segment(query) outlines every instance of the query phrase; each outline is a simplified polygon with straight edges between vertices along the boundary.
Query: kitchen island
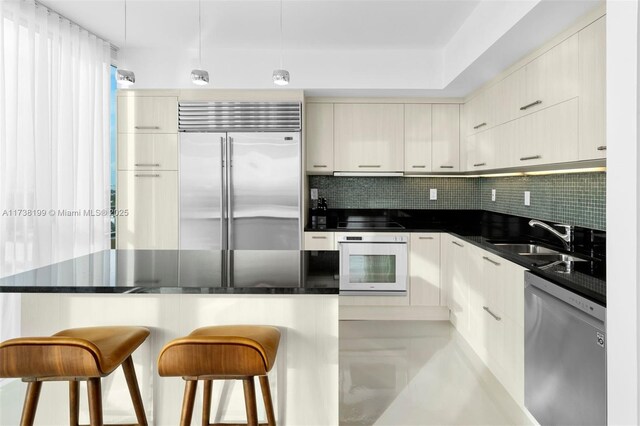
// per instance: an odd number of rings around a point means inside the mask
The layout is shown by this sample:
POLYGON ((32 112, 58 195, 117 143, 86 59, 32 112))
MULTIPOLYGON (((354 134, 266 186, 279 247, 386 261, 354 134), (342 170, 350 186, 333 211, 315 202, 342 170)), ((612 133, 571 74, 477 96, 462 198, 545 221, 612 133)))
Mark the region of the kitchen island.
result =
MULTIPOLYGON (((166 342, 201 326, 235 324, 264 324, 279 327, 282 336, 276 364, 270 375, 276 418, 280 425, 338 424, 338 253, 333 252, 273 251, 108 250, 0 279, 0 292, 20 293, 20 329, 23 336, 49 335, 66 328, 99 325, 137 325, 149 327, 151 335, 133 356, 143 399, 150 425, 175 425, 179 421, 183 387, 182 378, 159 378, 156 362, 159 351, 166 342)), ((107 422, 133 423, 134 419, 123 373, 118 371, 103 380, 104 417, 107 422)), ((244 422, 245 412, 241 386, 233 380, 214 383, 212 421, 244 422)), ((68 424, 66 382, 52 383, 44 385, 35 424, 68 424)), ((17 424, 26 385, 19 381, 0 382, 0 424, 17 424)), ((81 393, 81 422, 88 422, 85 394, 81 393)), ((200 413, 202 396, 200 388, 194 413, 200 413)), ((259 417, 265 419, 264 408, 258 403, 259 417)), ((194 415, 194 424, 201 422, 199 415, 194 415)))

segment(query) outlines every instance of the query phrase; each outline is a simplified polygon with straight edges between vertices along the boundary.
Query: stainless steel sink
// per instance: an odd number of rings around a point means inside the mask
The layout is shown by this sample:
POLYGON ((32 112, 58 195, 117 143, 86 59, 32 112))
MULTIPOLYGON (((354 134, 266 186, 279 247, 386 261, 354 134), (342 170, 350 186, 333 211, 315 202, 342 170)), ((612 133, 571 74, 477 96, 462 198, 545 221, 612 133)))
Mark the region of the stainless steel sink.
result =
POLYGON ((534 244, 526 243, 496 243, 492 244, 502 249, 511 252, 522 255, 560 255, 562 254, 558 251, 534 244))
POLYGON ((587 260, 570 255, 562 254, 524 254, 529 260, 535 263, 541 263, 564 262, 586 262, 587 260))

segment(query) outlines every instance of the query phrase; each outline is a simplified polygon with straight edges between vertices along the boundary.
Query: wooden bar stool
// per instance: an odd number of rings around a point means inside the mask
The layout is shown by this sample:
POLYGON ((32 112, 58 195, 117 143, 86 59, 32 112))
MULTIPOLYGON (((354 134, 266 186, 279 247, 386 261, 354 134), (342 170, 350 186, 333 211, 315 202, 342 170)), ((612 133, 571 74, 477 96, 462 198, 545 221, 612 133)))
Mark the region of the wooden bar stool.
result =
POLYGON ((254 426, 258 425, 254 377, 259 377, 268 423, 259 425, 275 426, 275 418, 267 374, 274 364, 280 339, 279 329, 269 326, 236 325, 232 326, 216 326, 200 328, 185 337, 176 339, 166 344, 159 355, 158 368, 160 376, 181 376, 186 381, 180 425, 187 426, 191 424, 196 389, 198 380, 204 380, 204 392, 202 425, 207 426, 223 425, 224 423, 210 424, 212 380, 226 380, 235 379, 243 381, 247 421, 246 425, 254 426))
POLYGON ((0 344, 0 378, 20 378, 28 384, 20 426, 33 426, 40 392, 43 381, 69 381, 70 425, 77 426, 79 421, 79 381, 87 381, 91 426, 103 426, 101 384, 101 378, 106 376, 122 365, 139 426, 147 426, 147 421, 131 356, 132 352, 142 344, 149 334, 149 330, 141 327, 116 326, 69 329, 59 332, 50 337, 31 337, 11 339, 0 344))

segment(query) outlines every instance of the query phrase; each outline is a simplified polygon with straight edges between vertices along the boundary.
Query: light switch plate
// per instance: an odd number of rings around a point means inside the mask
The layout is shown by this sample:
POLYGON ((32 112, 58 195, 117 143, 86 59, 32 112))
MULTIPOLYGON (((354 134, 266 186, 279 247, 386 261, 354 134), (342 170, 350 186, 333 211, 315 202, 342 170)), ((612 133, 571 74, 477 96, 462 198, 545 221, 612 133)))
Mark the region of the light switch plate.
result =
POLYGON ((496 201, 496 189, 492 189, 491 192, 491 201, 494 202, 496 201))
POLYGON ((526 206, 530 206, 530 191, 525 191, 524 194, 524 205, 526 206))
POLYGON ((431 190, 430 188, 430 200, 437 200, 437 189, 432 188, 431 190))

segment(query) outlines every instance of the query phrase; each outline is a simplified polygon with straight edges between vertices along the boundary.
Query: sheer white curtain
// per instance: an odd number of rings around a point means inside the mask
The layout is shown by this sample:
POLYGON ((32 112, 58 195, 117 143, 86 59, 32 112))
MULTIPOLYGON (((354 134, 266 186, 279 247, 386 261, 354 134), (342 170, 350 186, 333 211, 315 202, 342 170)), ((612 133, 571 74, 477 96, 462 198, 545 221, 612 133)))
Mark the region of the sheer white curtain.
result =
MULTIPOLYGON (((109 83, 110 45, 31 1, 0 0, 0 277, 9 275, 109 247, 109 216, 84 216, 82 210, 109 209, 109 83), (81 216, 62 216, 60 210, 80 212, 81 216)), ((6 294, 4 299, 0 297, 0 339, 14 333, 19 313, 15 296, 10 300, 6 294)))

